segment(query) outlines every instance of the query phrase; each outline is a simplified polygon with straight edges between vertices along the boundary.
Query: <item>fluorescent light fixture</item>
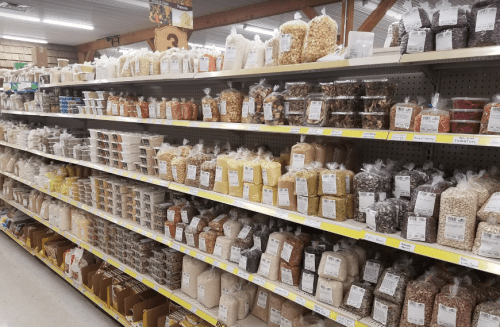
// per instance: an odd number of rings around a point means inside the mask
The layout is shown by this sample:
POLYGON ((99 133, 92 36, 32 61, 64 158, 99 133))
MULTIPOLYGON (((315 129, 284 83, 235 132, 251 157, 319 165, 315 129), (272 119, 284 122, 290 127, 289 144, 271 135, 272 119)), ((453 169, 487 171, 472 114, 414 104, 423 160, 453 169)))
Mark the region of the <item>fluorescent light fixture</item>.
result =
POLYGON ((36 17, 24 15, 7 13, 5 12, 0 12, 0 17, 10 18, 15 19, 27 21, 38 22, 40 22, 40 19, 36 17))
POLYGON ((48 42, 46 40, 36 39, 21 37, 5 35, 4 35, 0 37, 2 38, 12 40, 22 41, 27 42, 38 43, 47 44, 48 42))
POLYGON ((140 7, 149 9, 149 4, 150 3, 136 0, 114 0, 114 1, 131 5, 134 5, 140 7))
POLYGON ((44 19, 43 22, 44 23, 55 25, 77 28, 91 30, 95 29, 94 28, 94 26, 81 24, 67 22, 63 21, 47 19, 44 19))
POLYGON ((247 31, 251 32, 273 36, 274 34, 275 33, 271 30, 263 28, 247 25, 245 25, 243 29, 247 31))

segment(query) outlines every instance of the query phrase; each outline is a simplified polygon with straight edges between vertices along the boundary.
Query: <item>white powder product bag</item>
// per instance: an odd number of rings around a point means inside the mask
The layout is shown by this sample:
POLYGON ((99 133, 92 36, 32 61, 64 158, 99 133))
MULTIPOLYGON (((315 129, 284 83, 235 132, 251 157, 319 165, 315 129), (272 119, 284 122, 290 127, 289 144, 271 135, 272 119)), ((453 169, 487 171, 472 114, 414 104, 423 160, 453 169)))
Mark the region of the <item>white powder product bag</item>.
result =
POLYGON ((212 267, 200 274, 197 278, 197 300, 204 305, 209 308, 216 307, 219 303, 221 292, 221 276, 222 272, 219 268, 212 267))
POLYGON ((197 298, 197 278, 208 266, 208 264, 204 262, 189 256, 184 256, 183 261, 181 287, 181 291, 186 294, 193 298, 197 298))
POLYGON ((225 292, 229 292, 230 293, 235 291, 233 290, 236 290, 240 283, 240 278, 237 276, 233 274, 228 272, 224 272, 221 276, 221 280, 220 284, 221 290, 221 294, 225 292))
POLYGON ((257 273, 257 274, 268 279, 272 281, 274 281, 278 280, 279 275, 280 261, 280 257, 278 256, 274 256, 270 254, 266 253, 262 254, 261 259, 259 266, 259 269, 257 273))
POLYGON ((238 301, 238 320, 244 319, 250 312, 250 304, 251 298, 249 293, 240 286, 238 290, 234 293, 234 295, 238 301))
POLYGON ((353 277, 355 277, 359 275, 359 263, 358 256, 356 252, 350 248, 348 248, 346 243, 342 242, 343 246, 343 248, 341 252, 346 258, 348 263, 347 268, 347 275, 353 277))
POLYGON ((230 257, 231 247, 235 239, 227 236, 220 236, 216 239, 216 243, 214 249, 213 255, 220 258, 224 260, 229 260, 230 257))
POLYGON ((250 297, 250 311, 252 311, 256 294, 258 288, 257 285, 256 285, 252 283, 249 283, 243 286, 244 291, 245 290, 249 293, 250 297))
POLYGON ((225 236, 233 238, 236 238, 240 232, 243 227, 243 226, 242 222, 229 219, 231 220, 226 221, 223 226, 224 234, 225 236))
POLYGON ((266 253, 274 256, 278 256, 279 257, 283 248, 285 238, 287 237, 287 234, 283 232, 276 232, 271 234, 270 233, 269 239, 267 244, 266 253))
POLYGON ((268 323, 269 313, 269 305, 270 295, 272 293, 268 290, 264 288, 260 287, 259 286, 256 294, 252 311, 252 315, 258 318, 263 321, 267 324, 268 323))
POLYGON ((332 279, 339 281, 345 281, 347 275, 347 271, 348 261, 344 255, 340 252, 331 251, 323 252, 318 270, 318 275, 323 278, 327 278, 332 279))
POLYGON ((325 278, 318 278, 318 283, 316 291, 316 300, 331 305, 335 307, 339 307, 342 302, 343 296, 343 286, 342 282, 332 280, 325 278))
POLYGON ((239 303, 238 299, 233 294, 227 293, 223 293, 220 299, 219 305, 218 320, 226 325, 231 326, 235 324, 238 319, 239 303))

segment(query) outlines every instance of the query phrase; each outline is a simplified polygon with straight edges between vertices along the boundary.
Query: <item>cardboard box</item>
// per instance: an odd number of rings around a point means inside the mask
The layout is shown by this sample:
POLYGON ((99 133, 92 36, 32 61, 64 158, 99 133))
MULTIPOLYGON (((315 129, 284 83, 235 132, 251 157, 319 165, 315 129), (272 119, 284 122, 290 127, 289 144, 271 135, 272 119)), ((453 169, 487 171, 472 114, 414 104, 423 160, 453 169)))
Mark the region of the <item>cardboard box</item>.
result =
POLYGON ((40 47, 35 47, 31 49, 32 59, 33 64, 39 67, 48 67, 48 58, 47 49, 40 47))

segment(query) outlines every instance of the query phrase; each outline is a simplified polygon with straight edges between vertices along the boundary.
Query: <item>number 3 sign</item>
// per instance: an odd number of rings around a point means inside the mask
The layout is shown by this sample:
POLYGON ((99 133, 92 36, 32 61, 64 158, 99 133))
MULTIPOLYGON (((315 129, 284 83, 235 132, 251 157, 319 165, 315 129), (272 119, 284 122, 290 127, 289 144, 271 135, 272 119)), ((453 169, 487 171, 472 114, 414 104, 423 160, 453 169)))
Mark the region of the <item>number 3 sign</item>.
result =
POLYGON ((175 27, 171 26, 167 26, 160 28, 155 29, 155 47, 157 51, 161 52, 174 47, 183 48, 188 49, 188 42, 187 33, 186 33, 175 27))

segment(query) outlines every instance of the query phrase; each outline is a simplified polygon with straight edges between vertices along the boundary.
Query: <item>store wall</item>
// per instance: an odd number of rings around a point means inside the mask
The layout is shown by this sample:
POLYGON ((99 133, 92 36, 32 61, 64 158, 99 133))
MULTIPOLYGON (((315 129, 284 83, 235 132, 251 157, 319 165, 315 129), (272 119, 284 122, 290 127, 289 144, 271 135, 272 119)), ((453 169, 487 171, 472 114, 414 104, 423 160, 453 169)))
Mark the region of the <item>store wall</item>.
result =
POLYGON ((0 39, 0 68, 7 68, 12 69, 15 62, 24 62, 31 63, 31 49, 34 47, 42 47, 47 49, 48 57, 49 67, 57 66, 57 58, 69 59, 71 63, 77 63, 77 52, 75 47, 71 46, 51 44, 40 44, 25 42, 4 39, 0 39))

